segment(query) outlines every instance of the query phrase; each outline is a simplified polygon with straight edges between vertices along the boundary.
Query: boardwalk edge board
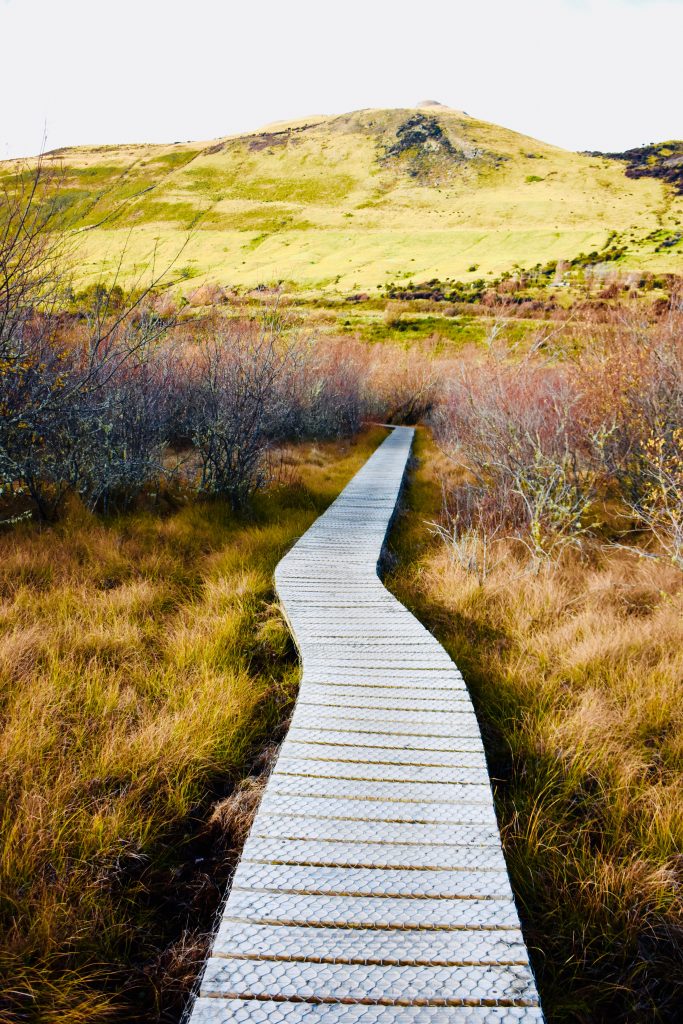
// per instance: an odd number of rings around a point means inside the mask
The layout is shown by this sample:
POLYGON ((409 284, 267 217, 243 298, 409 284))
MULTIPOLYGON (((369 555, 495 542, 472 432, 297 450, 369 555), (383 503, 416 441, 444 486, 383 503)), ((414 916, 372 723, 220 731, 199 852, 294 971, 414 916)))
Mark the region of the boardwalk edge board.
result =
POLYGON ((280 601, 302 659, 302 677, 296 709, 246 844, 186 1024, 544 1024, 503 856, 480 732, 461 674, 438 642, 385 588, 377 575, 384 542, 396 510, 414 435, 412 428, 396 427, 327 510, 279 563, 274 577, 280 601))

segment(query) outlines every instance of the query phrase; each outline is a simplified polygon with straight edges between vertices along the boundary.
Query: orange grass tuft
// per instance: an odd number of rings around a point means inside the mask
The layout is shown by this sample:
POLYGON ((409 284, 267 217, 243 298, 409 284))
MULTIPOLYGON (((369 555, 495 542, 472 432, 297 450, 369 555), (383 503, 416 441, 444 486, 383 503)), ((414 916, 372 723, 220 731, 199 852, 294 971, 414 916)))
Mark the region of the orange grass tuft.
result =
POLYGON ((508 863, 548 1022, 673 1022, 678 1020, 683 972, 683 858, 683 699, 683 577, 671 564, 640 559, 633 553, 586 543, 582 552, 571 549, 536 573, 526 572, 519 545, 505 539, 497 545, 496 564, 483 584, 451 557, 447 544, 426 530, 424 522, 439 515, 444 464, 422 431, 417 448, 420 458, 393 541, 395 568, 388 581, 392 589, 437 635, 463 670, 476 706, 485 741, 508 863))
POLYGON ((221 502, 187 504, 164 518, 146 511, 103 521, 74 508, 62 524, 48 528, 22 524, 0 536, 0 675, 2 710, 0 741, 0 893, 0 1018, 3 1023, 33 1021, 43 1024, 176 1019, 199 963, 212 916, 228 877, 249 808, 231 795, 247 775, 261 773, 260 751, 276 740, 296 690, 297 668, 287 629, 274 601, 271 574, 278 560, 367 457, 385 432, 374 429, 353 442, 294 447, 288 452, 289 482, 260 495, 248 515, 236 516, 221 502))

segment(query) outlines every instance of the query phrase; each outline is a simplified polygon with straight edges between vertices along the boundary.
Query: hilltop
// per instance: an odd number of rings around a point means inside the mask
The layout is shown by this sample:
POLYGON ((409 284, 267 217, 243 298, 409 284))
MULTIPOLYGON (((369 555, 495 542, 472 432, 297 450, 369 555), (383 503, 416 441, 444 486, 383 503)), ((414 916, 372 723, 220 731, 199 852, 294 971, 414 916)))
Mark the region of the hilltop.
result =
MULTIPOLYGON (((175 279, 251 286, 279 279, 306 289, 373 289, 391 280, 486 277, 513 268, 619 247, 622 265, 660 271, 679 271, 683 265, 683 198, 665 177, 633 176, 632 163, 605 155, 572 153, 428 100, 413 109, 363 110, 338 116, 321 115, 203 143, 82 147, 49 152, 45 161, 63 173, 62 216, 79 235, 84 279, 95 274, 125 246, 127 266, 139 261, 157 244, 162 258, 178 251, 190 228, 194 232, 174 271, 175 279)), ((1 173, 10 174, 13 165, 4 163, 1 173)))

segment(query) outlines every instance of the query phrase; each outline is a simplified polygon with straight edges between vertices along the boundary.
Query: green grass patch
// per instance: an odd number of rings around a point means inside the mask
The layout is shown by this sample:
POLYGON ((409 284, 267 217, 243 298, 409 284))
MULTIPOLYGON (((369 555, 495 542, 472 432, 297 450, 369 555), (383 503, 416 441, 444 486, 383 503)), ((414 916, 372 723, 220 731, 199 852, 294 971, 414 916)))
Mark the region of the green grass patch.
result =
MULTIPOLYGON (((493 323, 492 318, 473 315, 443 316, 402 314, 397 322, 387 323, 382 313, 373 315, 357 314, 340 315, 336 325, 341 332, 357 334, 364 340, 370 342, 384 342, 393 341, 405 346, 411 343, 431 339, 455 348, 482 344, 490 333, 493 323)), ((510 319, 505 322, 504 335, 510 343, 521 342, 534 330, 538 328, 538 322, 510 319)))
POLYGON ((185 166, 201 154, 201 150, 194 150, 180 149, 154 156, 149 163, 153 166, 157 166, 161 167, 167 171, 171 171, 185 166))

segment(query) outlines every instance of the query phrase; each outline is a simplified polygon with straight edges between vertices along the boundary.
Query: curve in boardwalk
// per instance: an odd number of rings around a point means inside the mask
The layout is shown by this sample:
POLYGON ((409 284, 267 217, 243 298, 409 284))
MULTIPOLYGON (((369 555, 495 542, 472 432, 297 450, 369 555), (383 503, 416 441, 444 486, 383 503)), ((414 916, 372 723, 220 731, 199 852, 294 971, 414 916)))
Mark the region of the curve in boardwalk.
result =
POLYGON ((477 722, 460 673, 438 642, 382 585, 375 570, 398 497, 414 431, 396 427, 337 499, 277 566, 276 585, 304 662, 301 688, 292 722, 243 852, 191 1018, 191 1024, 261 1023, 266 1024, 474 1024, 543 1021, 501 850, 486 763, 477 722))

